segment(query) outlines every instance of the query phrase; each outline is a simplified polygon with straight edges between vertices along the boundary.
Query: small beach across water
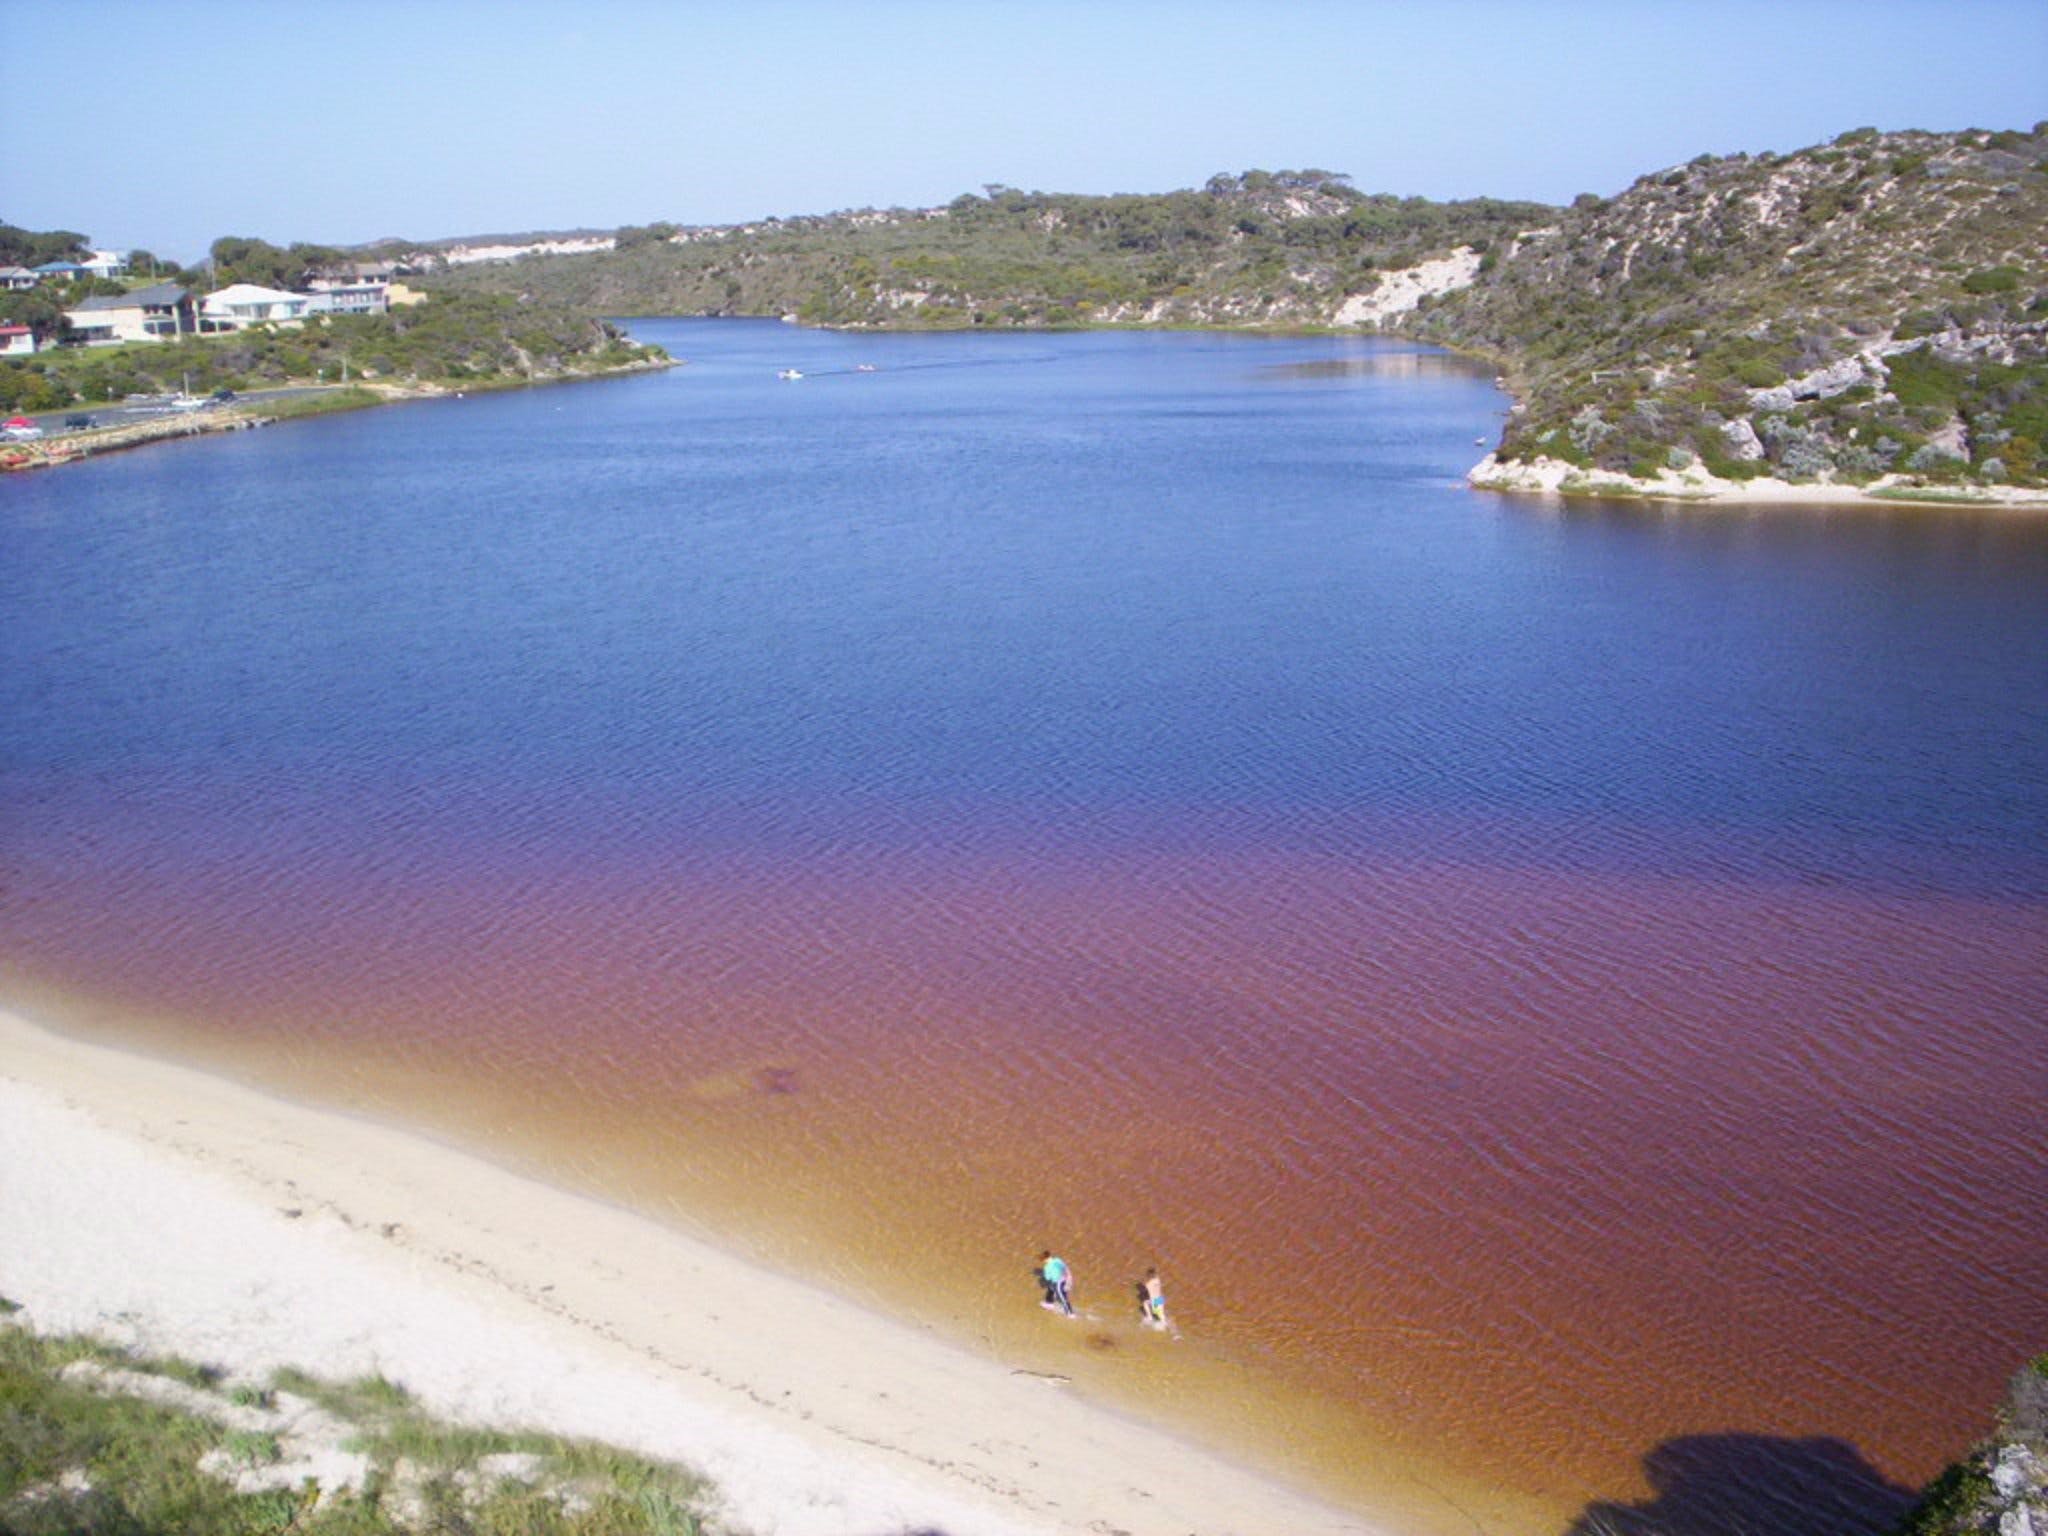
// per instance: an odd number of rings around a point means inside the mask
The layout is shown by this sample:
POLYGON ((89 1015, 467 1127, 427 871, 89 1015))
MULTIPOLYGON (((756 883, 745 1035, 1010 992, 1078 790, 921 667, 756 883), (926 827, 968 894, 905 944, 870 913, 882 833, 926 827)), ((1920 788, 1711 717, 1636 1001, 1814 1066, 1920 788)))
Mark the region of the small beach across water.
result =
POLYGON ((703 1469, 724 1489, 732 1519, 761 1535, 882 1536, 909 1529, 958 1536, 1019 1536, 1066 1531, 1375 1533, 1394 1529, 1336 1509, 1083 1400, 1050 1375, 1016 1371, 624 1211, 535 1183, 438 1144, 372 1122, 288 1102, 181 1066, 65 1038, 10 1013, 0 1020, 0 1290, 45 1331, 85 1331, 257 1376, 288 1363, 335 1375, 381 1373, 453 1416, 599 1437, 703 1469))

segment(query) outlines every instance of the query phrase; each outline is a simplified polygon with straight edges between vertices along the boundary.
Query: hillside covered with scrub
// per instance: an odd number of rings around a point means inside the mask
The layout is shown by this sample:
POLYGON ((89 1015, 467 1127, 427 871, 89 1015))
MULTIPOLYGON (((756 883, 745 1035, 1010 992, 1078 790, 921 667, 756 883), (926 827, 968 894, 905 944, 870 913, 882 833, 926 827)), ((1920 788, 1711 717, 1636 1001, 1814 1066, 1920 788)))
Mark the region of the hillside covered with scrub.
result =
POLYGON ((554 298, 609 314, 793 315, 804 323, 847 326, 1011 328, 1110 324, 1299 326, 1328 323, 1334 296, 1373 288, 1380 272, 1411 267, 1431 255, 1464 246, 1484 249, 1554 212, 1539 204, 1478 200, 1444 203, 1361 193, 1333 173, 1310 170, 1216 175, 1203 188, 1152 195, 1082 196, 992 186, 937 209, 860 210, 719 229, 680 230, 664 224, 619 231, 612 251, 458 267, 430 281, 462 291, 513 291, 554 298))
POLYGON ((1675 472, 1863 484, 1890 473, 1938 485, 2048 485, 2048 123, 2028 131, 1894 132, 1860 129, 1796 154, 1709 156, 1643 177, 1613 199, 1584 195, 1568 208, 1482 199, 1447 203, 1362 193, 1327 171, 1255 172, 1214 177, 1200 190, 1094 198, 991 187, 936 209, 865 210, 707 230, 655 225, 619 230, 611 250, 449 267, 424 281, 452 292, 509 292, 611 314, 785 315, 817 325, 986 328, 1098 325, 1325 327, 1416 337, 1489 358, 1508 374, 1520 403, 1497 450, 1503 470, 1540 464, 1651 480, 1675 472))
POLYGON ((2027 133, 1848 133, 1829 146, 1786 156, 1705 158, 1641 179, 1614 200, 1583 199, 1547 229, 1527 232, 1466 290, 1411 317, 1410 334, 1499 357, 1510 367, 1522 405, 1498 450, 1503 461, 1547 459, 1645 477, 1697 460, 1716 477, 1864 482, 1892 470, 1944 481, 2043 483, 2048 432, 2048 131, 2027 133))

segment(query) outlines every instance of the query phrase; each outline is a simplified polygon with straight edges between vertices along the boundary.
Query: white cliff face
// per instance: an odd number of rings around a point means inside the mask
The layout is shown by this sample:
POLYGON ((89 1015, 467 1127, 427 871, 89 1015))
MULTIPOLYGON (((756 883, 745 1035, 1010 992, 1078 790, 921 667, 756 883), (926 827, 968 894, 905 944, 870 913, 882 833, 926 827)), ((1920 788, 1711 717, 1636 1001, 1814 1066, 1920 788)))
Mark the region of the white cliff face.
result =
POLYGON ((1422 262, 1414 267, 1383 274, 1372 292, 1347 296, 1332 318, 1332 325, 1343 326, 1374 323, 1415 310, 1425 297, 1437 297, 1470 286, 1478 275, 1482 257, 1468 245, 1444 257, 1422 262))
POLYGON ((581 238, 544 239, 522 244, 454 245, 436 253, 447 265, 456 266, 482 262, 509 261, 525 255, 583 255, 611 249, 617 244, 613 236, 581 238))
POLYGON ((1874 353, 1858 353, 1772 388, 1750 391, 1750 399, 1755 409, 1767 412, 1787 412, 1797 401, 1832 398, 1866 382, 1883 383, 1886 377, 1884 368, 1874 353))

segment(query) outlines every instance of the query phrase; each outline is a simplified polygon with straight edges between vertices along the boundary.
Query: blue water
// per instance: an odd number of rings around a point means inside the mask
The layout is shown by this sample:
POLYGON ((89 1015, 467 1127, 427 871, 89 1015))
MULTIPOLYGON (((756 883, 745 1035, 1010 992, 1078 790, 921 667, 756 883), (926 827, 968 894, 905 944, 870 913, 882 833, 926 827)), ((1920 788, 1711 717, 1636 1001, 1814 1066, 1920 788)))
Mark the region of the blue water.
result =
POLYGON ((134 453, 0 483, 0 704, 10 782, 95 773, 205 774, 324 787, 399 774, 421 785, 500 783, 503 792, 688 797, 693 819, 774 805, 779 822, 830 836, 837 803, 928 838, 962 814, 1122 823, 1197 814, 1275 834, 1418 811, 1502 819, 1576 848, 1575 828, 1628 825, 1660 840, 1659 859, 1708 857, 1725 834, 1772 840, 1795 873, 2041 895, 2048 863, 2048 523, 1934 510, 1676 513, 1640 506, 1544 507, 1466 491, 1458 480, 1507 404, 1485 375, 1395 343, 1186 335, 844 336, 761 322, 639 322, 690 364, 660 376, 415 405, 134 453))

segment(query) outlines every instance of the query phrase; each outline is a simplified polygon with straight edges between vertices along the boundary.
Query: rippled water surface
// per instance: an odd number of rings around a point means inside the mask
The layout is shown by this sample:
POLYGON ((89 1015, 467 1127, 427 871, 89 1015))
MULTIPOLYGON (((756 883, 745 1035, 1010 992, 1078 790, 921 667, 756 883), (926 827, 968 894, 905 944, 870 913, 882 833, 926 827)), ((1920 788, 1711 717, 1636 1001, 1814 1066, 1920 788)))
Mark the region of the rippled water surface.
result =
POLYGON ((1508 502, 1458 483, 1506 404, 1483 373, 1390 343, 1178 335, 845 337, 756 323, 640 322, 691 365, 658 376, 385 410, 137 453, 0 483, 0 982, 23 1005, 451 1131, 788 1264, 1429 1524, 1560 1533, 1628 1512, 1711 1512, 1794 1533, 1866 1530, 1984 1428, 2004 1376, 2048 1339, 2039 1254, 2048 1194, 2048 523, 1954 511, 1712 512, 1508 502), (1066 1249, 1097 1321, 1066 1331, 1035 1308, 1022 1270, 1045 1244, 1066 1249), (1131 1326, 1130 1284, 1156 1261, 1187 1339, 1175 1346, 1131 1326))

